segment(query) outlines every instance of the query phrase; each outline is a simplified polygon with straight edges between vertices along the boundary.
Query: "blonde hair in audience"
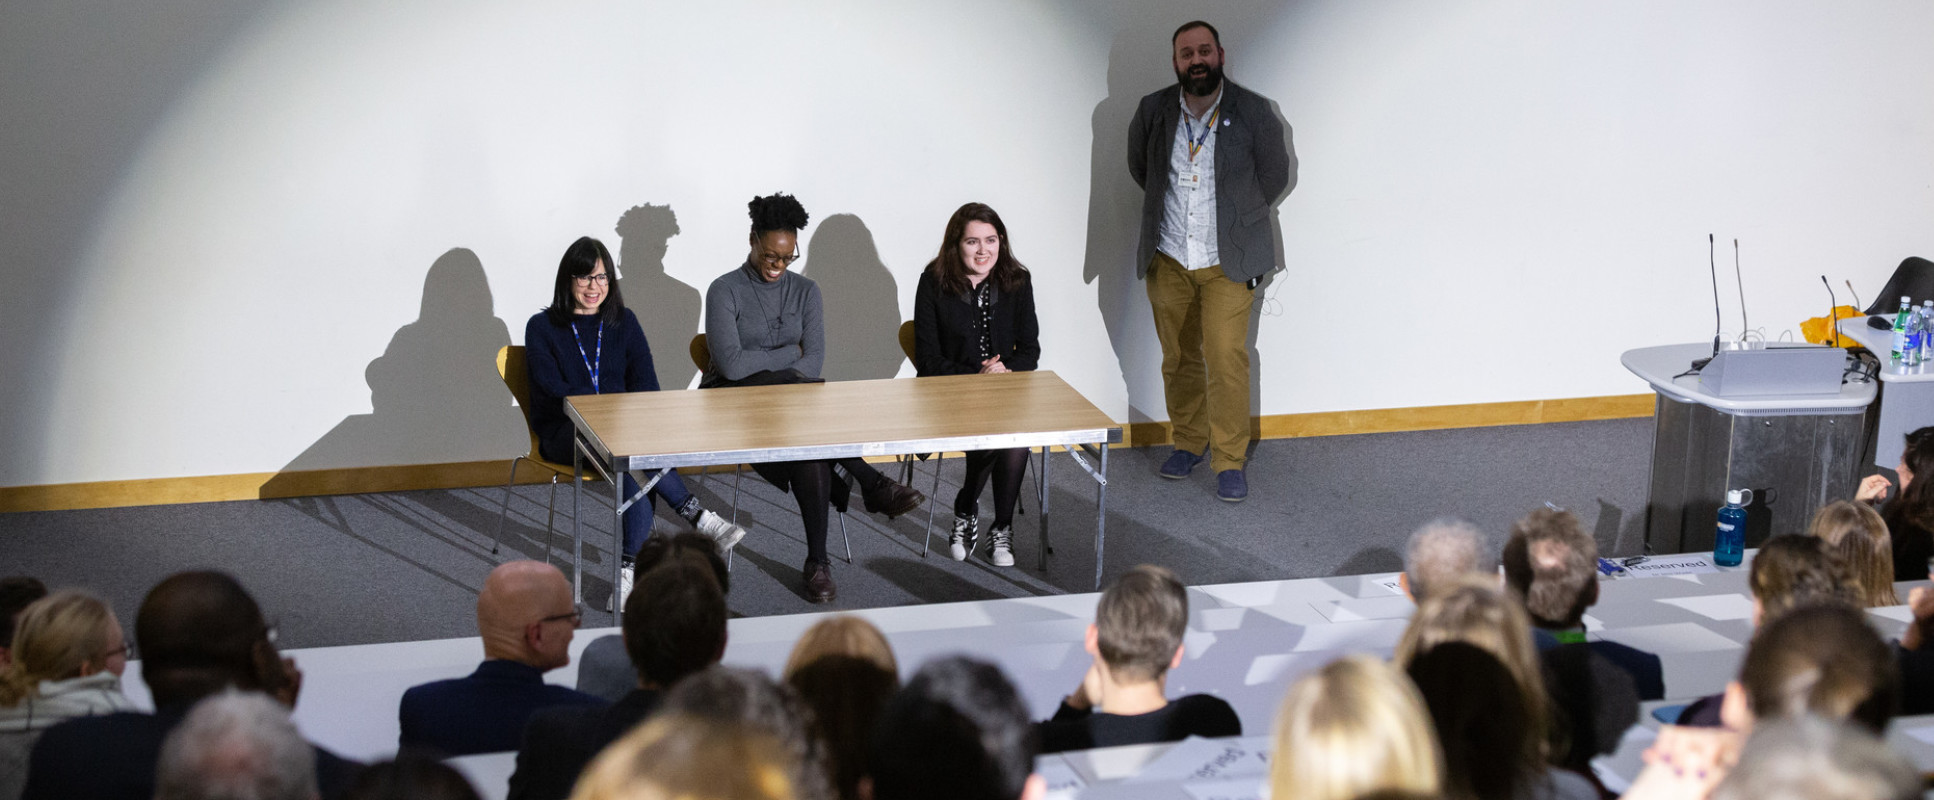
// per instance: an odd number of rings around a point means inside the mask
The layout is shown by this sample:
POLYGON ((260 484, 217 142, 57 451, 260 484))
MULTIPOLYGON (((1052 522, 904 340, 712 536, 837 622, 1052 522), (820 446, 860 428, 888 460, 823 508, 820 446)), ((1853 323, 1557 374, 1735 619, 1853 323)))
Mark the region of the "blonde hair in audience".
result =
POLYGON ((602 751, 583 772, 570 796, 571 800, 792 800, 796 793, 790 777, 794 772, 785 748, 775 736, 740 723, 675 712, 657 715, 602 751))
POLYGON ((1816 512, 1807 530, 1808 535, 1821 539, 1845 561, 1859 584, 1860 601, 1867 608, 1901 604, 1893 585, 1894 569, 1890 533, 1880 514, 1869 504, 1842 500, 1826 505, 1816 512))
POLYGON ((1400 790, 1434 795, 1441 790, 1443 764, 1427 707, 1409 678, 1390 665, 1365 655, 1348 655, 1297 681, 1286 695, 1276 718, 1270 779, 1271 797, 1301 800, 1351 800, 1376 790, 1400 790))
POLYGON ((898 675, 897 662, 890 645, 880 630, 870 622, 858 616, 841 614, 822 620, 807 630, 796 643, 783 670, 783 680, 790 681, 801 670, 819 659, 830 656, 844 656, 866 661, 893 675, 898 675))
POLYGON ((12 645, 13 666, 0 675, 0 706, 11 707, 34 695, 41 681, 79 678, 85 666, 103 667, 106 657, 108 632, 114 615, 100 599, 79 591, 62 590, 36 601, 23 610, 12 645))
POLYGON ((1549 712, 1541 675, 1541 664, 1533 641, 1527 612, 1514 600, 1506 596, 1493 579, 1469 577, 1441 587, 1434 587, 1413 615, 1396 648, 1392 661, 1399 669, 1406 669, 1414 658, 1435 646, 1448 642, 1462 642, 1481 648, 1497 658, 1513 675, 1523 695, 1535 738, 1543 740, 1548 731, 1549 712))

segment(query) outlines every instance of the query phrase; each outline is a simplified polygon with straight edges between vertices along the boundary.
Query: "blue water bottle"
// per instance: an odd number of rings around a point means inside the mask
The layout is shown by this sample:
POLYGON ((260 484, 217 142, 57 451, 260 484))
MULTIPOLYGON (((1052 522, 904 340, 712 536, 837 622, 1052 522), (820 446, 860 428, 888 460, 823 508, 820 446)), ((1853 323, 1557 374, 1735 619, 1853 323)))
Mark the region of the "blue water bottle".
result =
POLYGON ((1735 567, 1743 563, 1744 533, 1747 513, 1743 505, 1747 502, 1747 491, 1735 489, 1727 491, 1727 504, 1718 510, 1714 552, 1714 561, 1718 566, 1735 567))

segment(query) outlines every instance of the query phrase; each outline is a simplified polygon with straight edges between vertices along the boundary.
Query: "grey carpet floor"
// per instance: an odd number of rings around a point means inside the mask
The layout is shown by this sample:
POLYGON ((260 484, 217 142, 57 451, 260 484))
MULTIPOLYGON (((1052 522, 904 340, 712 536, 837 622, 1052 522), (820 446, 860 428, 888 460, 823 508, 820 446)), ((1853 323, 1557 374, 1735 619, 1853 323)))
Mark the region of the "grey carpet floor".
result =
MULTIPOLYGON (((1652 420, 1623 420, 1263 441, 1255 446, 1248 469, 1251 497, 1241 505, 1218 502, 1206 468, 1186 481, 1162 480, 1155 471, 1169 448, 1117 449, 1110 454, 1105 575, 1144 562, 1169 566, 1190 585, 1400 570, 1403 541, 1417 524, 1440 513, 1470 517, 1500 542, 1512 519, 1546 502, 1574 510, 1595 533, 1606 555, 1636 554, 1641 546, 1652 420)), ((474 596, 488 570, 506 558, 545 558, 545 486, 516 489, 500 555, 490 553, 502 487, 0 515, 0 574, 33 574, 53 586, 82 586, 102 596, 128 621, 151 585, 177 570, 213 567, 239 576, 277 623, 283 647, 307 647, 474 636, 474 596)), ((854 564, 845 563, 837 523, 830 534, 840 599, 829 606, 813 606, 799 593, 804 540, 793 502, 748 472, 742 484, 739 519, 752 532, 737 550, 728 602, 735 615, 748 616, 1091 591, 1094 577, 1095 484, 1063 454, 1051 468, 1051 563, 1037 571, 1037 508, 1016 520, 1018 566, 998 569, 976 558, 957 563, 945 556, 944 532, 962 469, 959 458, 944 461, 934 554, 921 557, 925 510, 891 521, 857 512, 847 518, 854 564)), ((586 492, 586 627, 608 626, 610 506, 586 492)), ((549 536, 552 560, 569 558, 569 489, 559 491, 557 531, 549 536)), ((696 490, 714 509, 727 509, 733 479, 715 474, 696 490)), ((913 485, 932 491, 930 466, 921 464, 913 485)), ((684 524, 660 512, 659 532, 683 530, 684 524)))

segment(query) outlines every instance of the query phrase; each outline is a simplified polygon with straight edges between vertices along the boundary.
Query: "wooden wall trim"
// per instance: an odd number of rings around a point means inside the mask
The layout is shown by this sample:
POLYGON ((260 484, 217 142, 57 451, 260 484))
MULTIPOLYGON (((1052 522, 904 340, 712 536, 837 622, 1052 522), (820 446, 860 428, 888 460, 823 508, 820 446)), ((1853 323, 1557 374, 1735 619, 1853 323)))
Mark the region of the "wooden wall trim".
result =
MULTIPOLYGON (((0 488, 0 512, 47 511, 431 489, 501 486, 508 474, 509 460, 131 480, 0 488)), ((1404 408, 1325 412, 1263 416, 1251 420, 1255 436, 1264 439, 1357 434, 1648 417, 1654 412, 1654 394, 1646 394, 1404 408)), ((1126 424, 1122 446, 1151 446, 1169 442, 1167 422, 1126 424)), ((549 472, 528 466, 519 469, 520 484, 547 480, 549 472)))

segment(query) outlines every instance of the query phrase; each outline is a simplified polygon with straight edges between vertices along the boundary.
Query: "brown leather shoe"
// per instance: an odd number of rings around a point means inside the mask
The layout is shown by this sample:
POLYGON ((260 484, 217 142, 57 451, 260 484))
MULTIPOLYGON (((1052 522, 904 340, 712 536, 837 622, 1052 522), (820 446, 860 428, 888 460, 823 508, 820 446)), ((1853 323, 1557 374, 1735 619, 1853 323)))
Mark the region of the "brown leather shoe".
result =
POLYGON ((809 560, 804 566, 802 576, 809 601, 815 603, 826 603, 836 599, 837 590, 830 573, 830 563, 809 560))
POLYGON ((884 514, 889 520, 917 509, 926 501, 926 497, 918 491, 906 485, 892 481, 887 481, 876 489, 864 493, 864 507, 870 513, 884 514))

